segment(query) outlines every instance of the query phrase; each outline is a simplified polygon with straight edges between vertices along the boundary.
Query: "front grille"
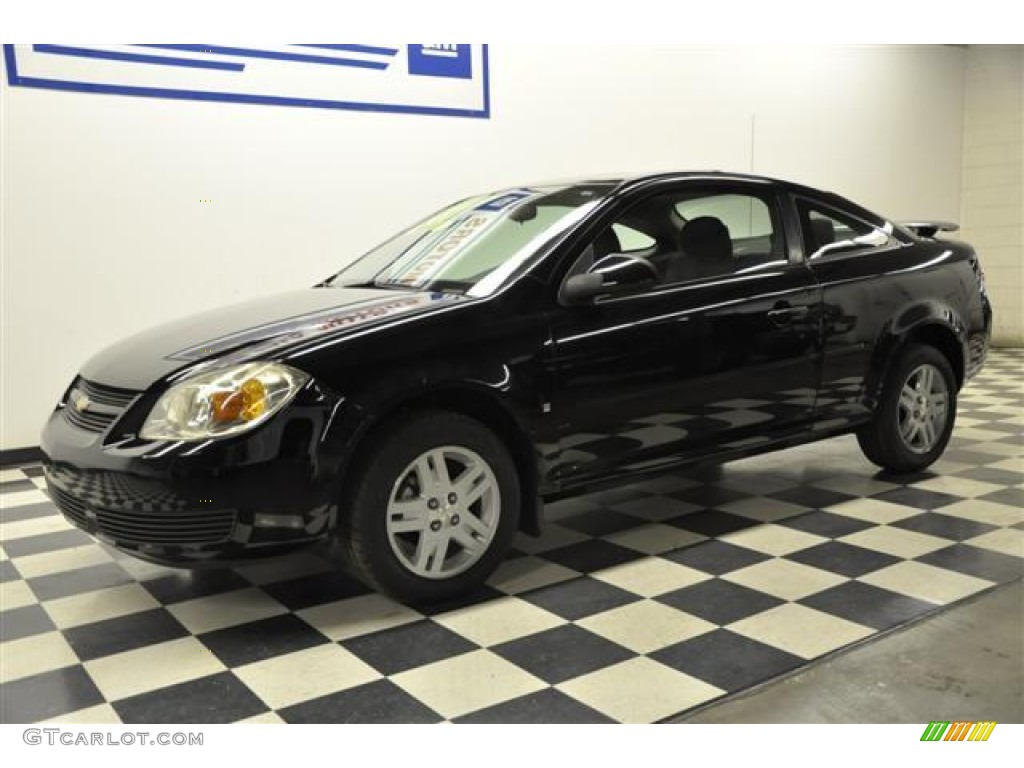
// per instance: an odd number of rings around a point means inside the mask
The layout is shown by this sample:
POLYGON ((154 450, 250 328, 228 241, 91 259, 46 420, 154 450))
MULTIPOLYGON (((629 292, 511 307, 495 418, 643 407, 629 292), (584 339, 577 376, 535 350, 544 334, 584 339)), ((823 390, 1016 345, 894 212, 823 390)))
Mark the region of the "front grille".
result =
POLYGON ((185 545, 216 544, 229 538, 235 526, 236 514, 234 510, 204 510, 180 513, 126 511, 91 507, 53 483, 49 483, 48 488, 57 507, 73 524, 95 533, 108 536, 116 542, 128 544, 185 545))
POLYGON ((235 512, 231 510, 206 510, 168 515, 96 509, 96 530, 119 542, 138 544, 178 545, 183 544, 211 544, 223 541, 229 537, 235 525, 235 512))
POLYGON ((92 432, 102 432, 121 416, 124 411, 141 392, 112 387, 91 382, 79 377, 72 386, 64 410, 65 417, 69 423, 84 430, 92 432))
POLYGON ((78 526, 87 527, 87 520, 86 505, 57 486, 52 483, 48 483, 48 487, 51 497, 60 511, 72 522, 78 526))

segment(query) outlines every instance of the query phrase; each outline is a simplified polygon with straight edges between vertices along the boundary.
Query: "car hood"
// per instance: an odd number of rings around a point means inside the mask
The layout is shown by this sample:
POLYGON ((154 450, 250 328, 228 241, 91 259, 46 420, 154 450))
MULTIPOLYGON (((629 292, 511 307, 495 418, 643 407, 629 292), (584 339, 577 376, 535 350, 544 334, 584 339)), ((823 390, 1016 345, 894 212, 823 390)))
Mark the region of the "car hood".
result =
POLYGON ((315 337, 336 337, 382 324, 399 316, 422 314, 461 301, 462 297, 450 294, 358 288, 309 288, 270 296, 198 314, 149 329, 110 346, 91 358, 81 370, 81 375, 90 381, 114 387, 139 390, 180 369, 196 370, 276 355, 288 347, 315 337))

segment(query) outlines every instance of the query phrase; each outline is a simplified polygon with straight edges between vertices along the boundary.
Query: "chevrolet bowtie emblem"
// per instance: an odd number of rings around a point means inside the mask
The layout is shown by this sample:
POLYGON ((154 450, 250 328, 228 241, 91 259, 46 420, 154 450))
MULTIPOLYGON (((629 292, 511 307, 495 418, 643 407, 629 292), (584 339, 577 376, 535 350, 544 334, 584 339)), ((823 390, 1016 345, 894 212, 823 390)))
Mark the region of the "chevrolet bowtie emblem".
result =
POLYGON ((89 406, 91 402, 87 395, 77 391, 72 394, 72 403, 78 412, 84 412, 89 406))

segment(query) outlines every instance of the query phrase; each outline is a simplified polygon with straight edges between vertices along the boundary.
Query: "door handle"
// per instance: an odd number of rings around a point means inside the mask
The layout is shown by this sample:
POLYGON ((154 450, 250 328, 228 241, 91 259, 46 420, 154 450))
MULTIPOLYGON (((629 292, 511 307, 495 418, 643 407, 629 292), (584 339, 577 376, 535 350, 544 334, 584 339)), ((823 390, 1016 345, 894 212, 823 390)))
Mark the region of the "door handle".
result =
POLYGON ((768 311, 767 315, 770 320, 777 325, 786 325, 791 323, 795 320, 801 320, 806 318, 810 312, 809 307, 805 306, 784 306, 768 311))

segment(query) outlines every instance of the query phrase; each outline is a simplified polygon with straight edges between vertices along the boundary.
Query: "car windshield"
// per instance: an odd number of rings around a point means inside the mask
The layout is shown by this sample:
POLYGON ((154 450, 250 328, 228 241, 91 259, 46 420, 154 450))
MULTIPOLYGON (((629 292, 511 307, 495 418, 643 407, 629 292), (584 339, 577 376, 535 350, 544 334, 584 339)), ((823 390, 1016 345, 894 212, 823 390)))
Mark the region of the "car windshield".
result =
POLYGON ((518 188, 467 199, 446 208, 407 229, 344 269, 328 281, 329 286, 366 286, 463 293, 472 296, 489 295, 582 219, 615 187, 611 182, 567 186, 518 188))

